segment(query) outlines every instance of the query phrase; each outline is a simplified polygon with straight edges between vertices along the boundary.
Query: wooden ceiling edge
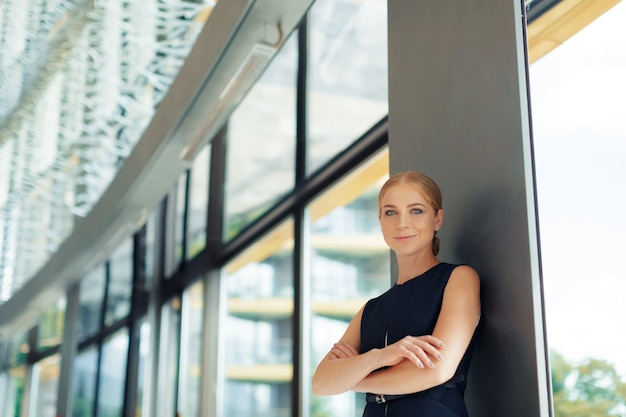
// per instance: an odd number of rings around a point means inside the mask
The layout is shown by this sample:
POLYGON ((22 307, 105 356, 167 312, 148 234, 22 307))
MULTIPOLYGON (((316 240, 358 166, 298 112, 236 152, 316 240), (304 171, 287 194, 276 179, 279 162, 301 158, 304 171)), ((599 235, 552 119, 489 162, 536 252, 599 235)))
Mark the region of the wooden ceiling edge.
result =
POLYGON ((534 62, 547 54, 562 44, 620 2, 622 0, 563 0, 545 13, 528 26, 528 43, 530 64, 534 62))

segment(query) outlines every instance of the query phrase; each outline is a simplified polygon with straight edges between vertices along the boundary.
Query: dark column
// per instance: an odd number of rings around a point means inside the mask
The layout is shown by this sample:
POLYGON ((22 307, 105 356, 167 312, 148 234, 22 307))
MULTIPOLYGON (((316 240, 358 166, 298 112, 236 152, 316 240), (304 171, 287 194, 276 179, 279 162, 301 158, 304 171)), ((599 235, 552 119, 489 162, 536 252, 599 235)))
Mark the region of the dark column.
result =
POLYGON ((479 271, 482 281, 483 316, 468 385, 467 402, 472 417, 491 416, 550 416, 550 387, 547 366, 531 136, 527 86, 527 71, 522 0, 474 0, 465 2, 434 0, 406 1, 389 1, 389 128, 390 164, 392 173, 408 169, 419 170, 433 177, 443 190, 445 216, 442 232, 441 260, 469 263, 479 271))

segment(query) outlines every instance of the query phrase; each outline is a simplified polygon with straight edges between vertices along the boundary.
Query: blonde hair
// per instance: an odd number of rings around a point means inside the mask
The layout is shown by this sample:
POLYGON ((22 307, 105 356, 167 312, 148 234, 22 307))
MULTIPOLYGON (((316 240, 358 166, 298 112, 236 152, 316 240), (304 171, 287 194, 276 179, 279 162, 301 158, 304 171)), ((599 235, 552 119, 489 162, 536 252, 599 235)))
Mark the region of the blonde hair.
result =
MULTIPOLYGON (((414 171, 404 171, 391 176, 383 185, 379 193, 378 201, 379 215, 381 210, 383 197, 387 190, 391 187, 397 184, 405 184, 413 186, 425 197, 427 201, 433 208, 436 215, 442 207, 442 197, 440 189, 436 183, 429 177, 422 173, 414 171)), ((435 256, 439 253, 440 241, 436 234, 436 230, 432 242, 432 251, 435 256)))

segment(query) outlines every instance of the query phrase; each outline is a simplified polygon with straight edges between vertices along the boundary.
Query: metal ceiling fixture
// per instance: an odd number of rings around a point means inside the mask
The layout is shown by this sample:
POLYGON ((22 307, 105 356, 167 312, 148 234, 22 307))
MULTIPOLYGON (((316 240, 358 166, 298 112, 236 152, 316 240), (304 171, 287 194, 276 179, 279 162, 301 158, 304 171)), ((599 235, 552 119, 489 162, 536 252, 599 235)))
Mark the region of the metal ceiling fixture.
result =
POLYGON ((214 6, 214 1, 154 0, 40 0, 25 2, 21 0, 6 0, 0 3, 0 156, 0 303, 7 300, 31 276, 39 269, 73 230, 75 222, 89 213, 134 147, 177 74, 214 6))

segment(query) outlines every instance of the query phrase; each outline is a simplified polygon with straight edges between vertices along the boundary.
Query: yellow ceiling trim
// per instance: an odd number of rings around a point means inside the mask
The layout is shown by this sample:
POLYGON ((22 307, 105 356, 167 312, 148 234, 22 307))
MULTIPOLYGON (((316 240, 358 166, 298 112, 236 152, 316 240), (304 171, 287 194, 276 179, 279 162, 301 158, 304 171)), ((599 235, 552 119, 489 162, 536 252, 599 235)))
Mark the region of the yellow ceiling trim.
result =
POLYGON ((607 11, 620 2, 620 0, 563 0, 543 14, 529 25, 527 31, 530 63, 534 62, 562 44, 607 11))

